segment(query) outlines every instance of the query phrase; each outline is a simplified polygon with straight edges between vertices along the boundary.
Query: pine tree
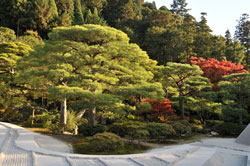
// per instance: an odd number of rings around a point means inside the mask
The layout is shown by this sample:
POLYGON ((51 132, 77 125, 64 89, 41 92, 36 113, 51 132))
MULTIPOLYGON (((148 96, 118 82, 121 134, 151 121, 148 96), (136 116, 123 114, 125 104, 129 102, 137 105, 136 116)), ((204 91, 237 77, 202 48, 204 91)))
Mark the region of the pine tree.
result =
POLYGON ((194 43, 195 47, 194 51, 198 57, 210 57, 211 53, 212 41, 212 33, 211 35, 212 30, 210 28, 207 24, 206 13, 201 13, 201 20, 197 25, 197 32, 196 34, 194 43))
POLYGON ((167 63, 167 66, 162 69, 164 75, 164 79, 163 80, 169 88, 174 97, 178 99, 179 103, 179 108, 181 119, 184 120, 185 116, 184 106, 186 99, 190 99, 201 92, 205 89, 211 87, 209 80, 209 79, 206 78, 201 76, 203 74, 202 70, 200 70, 199 66, 194 65, 194 66, 188 65, 190 64, 172 63, 171 62, 167 63))
POLYGON ((49 4, 50 14, 54 20, 55 19, 58 17, 57 7, 55 1, 56 0, 49 0, 49 4))
MULTIPOLYGON (((29 84, 33 84, 34 79, 39 80, 42 76, 42 80, 43 87, 46 87, 49 94, 49 98, 54 101, 61 101, 61 123, 65 124, 66 115, 69 99, 76 101, 85 109, 89 110, 89 125, 95 125, 95 116, 98 106, 114 104, 117 100, 111 92, 117 90, 128 88, 138 90, 133 94, 147 94, 149 97, 151 93, 156 95, 156 89, 161 89, 158 84, 151 83, 153 76, 152 72, 147 68, 157 63, 148 58, 147 54, 134 44, 130 44, 127 35, 122 32, 112 28, 86 24, 82 26, 64 27, 55 28, 49 35, 49 40, 34 51, 31 56, 26 57, 20 64, 23 68, 22 76, 26 80, 30 80, 29 84)), ((41 83, 37 83, 39 89, 41 83)))
POLYGON ((171 10, 174 14, 178 14, 182 16, 186 16, 184 15, 188 14, 188 11, 191 10, 186 8, 188 4, 187 5, 186 0, 173 0, 173 4, 171 6, 172 9, 171 10))
MULTIPOLYGON (((228 121, 228 118, 235 118, 239 119, 238 123, 243 124, 243 117, 246 116, 249 103, 248 98, 249 100, 250 94, 250 88, 249 84, 250 78, 250 74, 248 73, 236 73, 238 74, 233 74, 225 76, 224 77, 225 81, 220 82, 219 85, 220 89, 221 89, 219 93, 221 93, 223 106, 224 106, 223 111, 224 119, 228 121)), ((234 120, 229 119, 232 121, 234 120)))
POLYGON ((59 21, 59 25, 62 26, 70 26, 72 23, 72 19, 74 16, 74 4, 73 0, 55 0, 58 11, 59 21))
POLYGON ((245 47, 245 56, 246 64, 248 67, 249 69, 250 63, 250 26, 249 15, 245 13, 244 12, 241 17, 239 21, 238 20, 238 25, 236 27, 235 35, 235 39, 240 41, 241 45, 245 47))
POLYGON ((239 41, 235 40, 234 42, 231 36, 231 34, 229 30, 227 30, 225 36, 226 40, 226 44, 225 55, 227 60, 232 62, 240 64, 242 63, 245 56, 244 53, 245 48, 244 47, 240 45, 239 41))
POLYGON ((85 22, 84 21, 82 10, 82 7, 80 1, 81 0, 74 0, 74 19, 73 24, 76 25, 81 25, 85 22))

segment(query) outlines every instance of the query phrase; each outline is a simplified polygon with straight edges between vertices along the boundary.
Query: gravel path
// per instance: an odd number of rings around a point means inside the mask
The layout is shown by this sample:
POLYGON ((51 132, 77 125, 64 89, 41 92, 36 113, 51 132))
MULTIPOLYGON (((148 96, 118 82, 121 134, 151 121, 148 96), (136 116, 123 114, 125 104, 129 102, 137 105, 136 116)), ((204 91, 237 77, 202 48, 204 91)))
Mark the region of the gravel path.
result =
POLYGON ((152 150, 142 154, 124 155, 86 155, 74 154, 65 152, 64 148, 68 146, 59 141, 47 136, 46 137, 42 137, 18 126, 11 124, 0 122, 0 166, 247 166, 247 159, 248 151, 244 151, 248 148, 243 146, 237 149, 235 144, 226 143, 224 147, 221 145, 223 141, 219 142, 220 146, 216 146, 216 141, 212 143, 204 142, 173 146, 168 146, 152 150), (51 144, 55 147, 63 150, 60 152, 52 151, 51 144))

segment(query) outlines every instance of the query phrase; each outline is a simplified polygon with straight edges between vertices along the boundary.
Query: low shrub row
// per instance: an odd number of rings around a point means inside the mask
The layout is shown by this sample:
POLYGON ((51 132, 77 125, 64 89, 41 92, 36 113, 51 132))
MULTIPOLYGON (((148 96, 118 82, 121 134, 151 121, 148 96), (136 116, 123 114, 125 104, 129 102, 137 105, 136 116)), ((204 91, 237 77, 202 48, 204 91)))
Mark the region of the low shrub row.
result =
POLYGON ((158 123, 152 122, 148 123, 144 123, 137 121, 125 121, 121 122, 118 122, 114 123, 108 127, 102 125, 90 126, 85 125, 79 126, 79 134, 86 136, 92 136, 98 133, 110 132, 118 135, 121 137, 125 137, 132 140, 135 139, 143 139, 147 138, 156 139, 164 139, 175 136, 180 136, 183 134, 187 134, 191 133, 192 127, 187 121, 178 121, 167 123, 158 123))

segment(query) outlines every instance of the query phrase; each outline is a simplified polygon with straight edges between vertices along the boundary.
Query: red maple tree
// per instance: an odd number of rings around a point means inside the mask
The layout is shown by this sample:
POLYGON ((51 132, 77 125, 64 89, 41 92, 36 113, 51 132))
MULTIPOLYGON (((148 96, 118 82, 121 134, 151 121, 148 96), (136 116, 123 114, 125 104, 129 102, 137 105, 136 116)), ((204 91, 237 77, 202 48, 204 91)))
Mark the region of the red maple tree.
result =
POLYGON ((209 78, 211 82, 213 85, 214 87, 219 81, 223 80, 223 76, 228 75, 235 73, 242 73, 247 72, 249 71, 245 70, 243 65, 230 62, 231 61, 226 61, 222 60, 220 61, 213 58, 211 58, 207 60, 203 58, 199 57, 193 57, 193 55, 190 59, 189 63, 192 65, 198 65, 204 73, 203 76, 209 78))
POLYGON ((142 99, 142 103, 146 103, 146 102, 150 103, 151 106, 150 113, 149 113, 151 117, 160 117, 160 120, 163 122, 167 122, 168 118, 168 116, 174 115, 172 106, 171 102, 172 103, 169 99, 166 99, 162 101, 149 99, 142 99))

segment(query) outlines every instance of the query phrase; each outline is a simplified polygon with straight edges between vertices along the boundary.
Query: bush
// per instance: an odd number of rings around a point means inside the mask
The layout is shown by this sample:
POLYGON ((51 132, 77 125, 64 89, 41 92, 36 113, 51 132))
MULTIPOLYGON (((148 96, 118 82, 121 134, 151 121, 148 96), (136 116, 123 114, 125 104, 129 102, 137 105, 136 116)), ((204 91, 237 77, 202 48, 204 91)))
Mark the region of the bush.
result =
POLYGON ((225 122, 220 124, 219 124, 216 129, 217 132, 222 135, 229 136, 237 136, 244 130, 246 126, 244 125, 242 125, 234 123, 229 122, 225 122))
POLYGON ((59 125, 59 121, 60 115, 58 114, 50 114, 45 112, 38 117, 41 118, 42 126, 45 128, 47 128, 53 131, 53 132, 58 131, 60 127, 59 125))
POLYGON ((171 123, 171 124, 175 131, 177 135, 181 136, 183 134, 187 134, 191 133, 191 126, 188 121, 182 120, 183 121, 178 121, 171 123))
POLYGON ((97 152, 108 152, 116 150, 124 147, 124 142, 120 137, 115 134, 106 132, 102 133, 99 133, 94 135, 94 136, 89 139, 89 148, 97 152))
POLYGON ((95 126, 81 125, 79 126, 78 130, 79 134, 81 134, 85 136, 92 136, 98 133, 105 133, 103 132, 107 131, 107 127, 99 124, 95 126))
POLYGON ((146 130, 146 124, 143 123, 138 121, 125 121, 123 122, 117 122, 113 124, 112 125, 109 129, 109 131, 118 135, 122 137, 128 136, 129 137, 133 139, 136 138, 141 138, 141 136, 144 137, 150 134, 146 131, 142 131, 145 130, 146 130), (137 131, 142 130, 139 132, 137 131), (145 134, 142 134, 143 133, 145 134))
POLYGON ((202 132, 203 130, 203 126, 198 124, 191 124, 191 128, 193 132, 202 132))
POLYGON ((205 126, 212 129, 212 130, 216 130, 217 126, 223 123, 225 121, 217 120, 206 120, 205 122, 205 126))
POLYGON ((65 126, 65 130, 71 132, 73 132, 75 128, 77 125, 76 115, 74 111, 70 110, 71 111, 67 111, 67 124, 65 126))
POLYGON ((150 138, 155 139, 166 138, 170 136, 172 136, 176 134, 175 131, 172 126, 165 123, 151 123, 147 124, 147 129, 149 133, 150 137, 150 138))

